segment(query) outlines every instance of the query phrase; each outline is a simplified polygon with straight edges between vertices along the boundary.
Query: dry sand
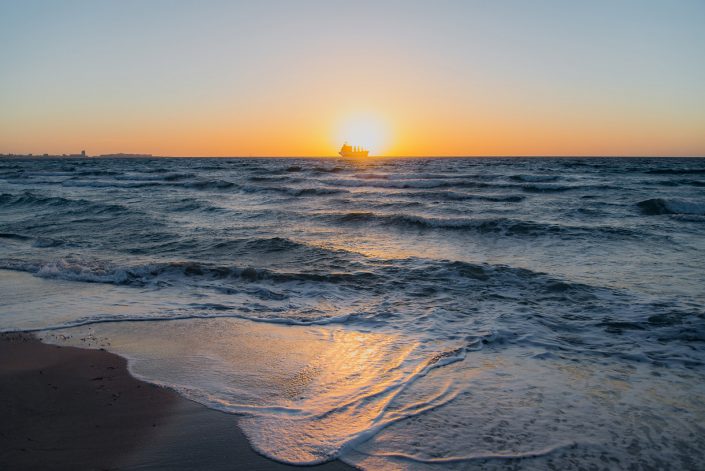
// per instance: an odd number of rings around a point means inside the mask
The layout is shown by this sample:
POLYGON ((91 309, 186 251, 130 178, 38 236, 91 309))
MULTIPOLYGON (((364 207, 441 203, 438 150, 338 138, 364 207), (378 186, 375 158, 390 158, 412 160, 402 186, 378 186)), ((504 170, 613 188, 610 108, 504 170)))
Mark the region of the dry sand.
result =
MULTIPOLYGON (((105 351, 53 346, 42 343, 31 336, 22 334, 0 334, 0 470, 38 469, 69 470, 115 469, 128 470, 269 470, 302 469, 271 461, 254 452, 237 426, 237 416, 215 411, 181 397, 172 391, 137 380, 128 373, 125 359, 105 351)), ((311 468, 318 470, 348 470, 353 469, 338 460, 311 468)))

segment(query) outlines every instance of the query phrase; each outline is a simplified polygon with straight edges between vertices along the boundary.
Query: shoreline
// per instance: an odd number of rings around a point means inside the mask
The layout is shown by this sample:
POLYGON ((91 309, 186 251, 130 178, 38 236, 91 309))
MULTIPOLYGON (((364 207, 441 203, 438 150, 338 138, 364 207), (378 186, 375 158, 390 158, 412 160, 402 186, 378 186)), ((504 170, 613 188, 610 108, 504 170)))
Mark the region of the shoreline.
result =
MULTIPOLYGON (((237 425, 239 416, 210 409, 180 396, 174 391, 136 379, 128 371, 126 359, 106 351, 46 344, 27 333, 0 334, 0 469, 169 469, 238 470, 294 470, 302 467, 283 464, 265 457, 254 451, 237 425)), ((323 471, 350 470, 354 468, 338 460, 308 467, 323 471)))

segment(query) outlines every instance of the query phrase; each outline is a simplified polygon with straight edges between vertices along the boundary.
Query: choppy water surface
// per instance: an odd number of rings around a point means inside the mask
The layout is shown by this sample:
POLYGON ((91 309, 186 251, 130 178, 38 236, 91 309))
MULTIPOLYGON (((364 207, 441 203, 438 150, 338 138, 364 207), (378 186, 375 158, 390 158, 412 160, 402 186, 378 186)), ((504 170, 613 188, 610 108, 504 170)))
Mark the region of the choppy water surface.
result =
POLYGON ((460 469, 625 468, 696 469, 705 458, 705 159, 416 159, 348 161, 320 159, 186 159, 46 160, 0 160, 0 330, 33 330, 50 341, 106 347, 129 358, 133 373, 217 409, 244 414, 241 425, 256 449, 282 462, 313 463, 337 457, 366 469, 460 469))

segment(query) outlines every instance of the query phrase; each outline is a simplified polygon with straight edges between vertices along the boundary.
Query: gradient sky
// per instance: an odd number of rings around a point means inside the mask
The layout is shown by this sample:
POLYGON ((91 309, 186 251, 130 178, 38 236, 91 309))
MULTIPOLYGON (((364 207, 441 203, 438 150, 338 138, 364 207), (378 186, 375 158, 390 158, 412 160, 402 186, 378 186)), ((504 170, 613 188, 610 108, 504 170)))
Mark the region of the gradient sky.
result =
POLYGON ((334 155, 344 139, 353 139, 350 121, 374 135, 362 144, 387 155, 705 155, 705 0, 488 1, 329 1, 182 1, 168 0, 72 1, 0 0, 0 153, 143 152, 161 155, 310 155, 334 155))

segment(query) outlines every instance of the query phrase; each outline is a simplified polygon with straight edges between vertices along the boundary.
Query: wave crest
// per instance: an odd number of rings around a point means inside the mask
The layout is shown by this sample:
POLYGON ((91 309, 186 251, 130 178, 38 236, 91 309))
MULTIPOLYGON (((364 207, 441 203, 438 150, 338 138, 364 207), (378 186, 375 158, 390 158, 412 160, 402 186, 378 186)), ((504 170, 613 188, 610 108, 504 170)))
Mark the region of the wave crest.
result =
POLYGON ((640 201, 636 204, 644 215, 666 215, 670 214, 677 215, 705 215, 705 202, 696 202, 690 201, 656 198, 640 201))

